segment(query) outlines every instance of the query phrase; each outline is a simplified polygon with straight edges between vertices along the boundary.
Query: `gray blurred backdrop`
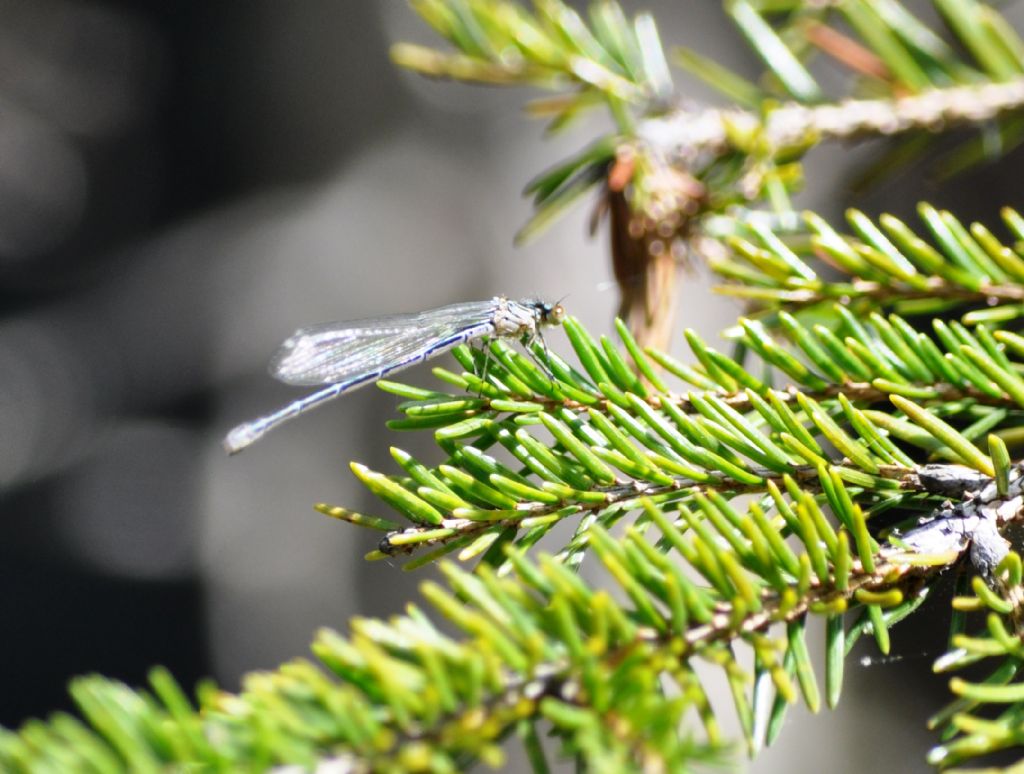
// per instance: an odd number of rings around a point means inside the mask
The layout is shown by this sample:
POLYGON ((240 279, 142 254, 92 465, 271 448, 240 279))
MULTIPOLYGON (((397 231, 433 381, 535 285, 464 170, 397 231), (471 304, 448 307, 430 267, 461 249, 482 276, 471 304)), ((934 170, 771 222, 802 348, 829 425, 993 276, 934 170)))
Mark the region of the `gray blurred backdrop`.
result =
MULTIPOLYGON (((97 671, 138 685, 152 663, 167 664, 187 687, 206 674, 235 689, 242 674, 306 653, 313 631, 324 624, 344 630, 349 617, 399 612, 420 579, 385 563, 362 562, 375 537, 313 513, 316 500, 381 512, 348 472, 349 459, 390 470, 390 444, 430 455, 429 437, 391 435, 382 428, 396 400, 370 388, 286 426, 238 457, 225 458, 218 441, 228 427, 296 397, 265 374, 265 362, 280 341, 300 324, 424 308, 499 294, 557 297, 596 331, 607 331, 616 304, 604 241, 586 238, 587 207, 573 212, 533 245, 514 250, 511 238, 530 210, 518 193, 531 175, 583 144, 601 121, 548 142, 520 111, 525 94, 424 81, 393 69, 386 54, 391 41, 434 40, 401 0, 179 0, 0 0, 0 633, 0 722, 9 726, 68 704, 64 684, 75 674, 97 671)), ((931 632, 896 633, 900 662, 865 667, 850 662, 845 700, 838 712, 815 718, 795 708, 780 743, 751 766, 752 771, 915 771, 929 743, 922 719, 944 696, 940 681, 928 679, 930 636, 942 637, 940 619, 931 632)), ((859 204, 906 214, 919 197, 992 221, 999 203, 1016 204, 1018 156, 941 188, 918 173, 903 174, 859 204)), ((684 43, 750 74, 757 68, 714 1, 654 0, 625 7, 654 10, 666 42, 684 43)), ((813 175, 801 202, 833 216, 848 198, 843 181, 874 152, 869 147, 813 154, 813 175)), ((710 294, 707 274, 698 270, 681 285, 679 320, 712 340, 739 310, 710 294)), ((703 99, 713 96, 680 75, 681 88, 703 99)), ((419 368, 407 378, 429 385, 429 369, 419 368)), ((548 342, 565 350, 557 332, 548 342)))

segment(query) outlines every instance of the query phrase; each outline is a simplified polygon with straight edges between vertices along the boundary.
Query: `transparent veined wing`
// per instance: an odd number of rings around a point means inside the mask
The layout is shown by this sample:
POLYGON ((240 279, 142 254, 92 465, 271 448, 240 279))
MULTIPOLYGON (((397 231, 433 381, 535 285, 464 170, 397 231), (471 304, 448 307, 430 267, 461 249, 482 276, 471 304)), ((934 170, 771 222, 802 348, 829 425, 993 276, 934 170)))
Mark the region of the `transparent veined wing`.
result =
POLYGON ((473 337, 487 333, 486 326, 492 323, 497 303, 493 300, 458 304, 418 313, 393 315, 352 321, 320 324, 300 329, 284 342, 270 362, 270 372, 277 379, 288 384, 306 386, 337 383, 379 373, 383 370, 393 371, 453 346, 470 337, 465 335, 472 331, 473 337))

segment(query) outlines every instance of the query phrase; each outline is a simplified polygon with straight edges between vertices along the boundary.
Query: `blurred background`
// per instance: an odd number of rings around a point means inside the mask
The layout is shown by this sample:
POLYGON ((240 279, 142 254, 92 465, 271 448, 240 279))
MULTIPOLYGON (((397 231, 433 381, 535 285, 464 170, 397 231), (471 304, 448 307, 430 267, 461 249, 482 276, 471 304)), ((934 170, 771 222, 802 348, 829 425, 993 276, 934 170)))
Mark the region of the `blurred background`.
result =
MULTIPOLYGON (((375 536, 328 520, 310 508, 318 500, 381 513, 347 470, 349 459, 390 470, 390 444, 430 457, 430 439, 384 431, 396 399, 370 388, 276 431, 242 455, 227 459, 218 444, 227 428, 297 397, 265 375, 267 357, 295 327, 313 322, 419 309, 502 294, 558 299, 598 332, 608 331, 616 302, 604 238, 586 238, 587 207, 573 212, 534 244, 515 250, 511 239, 530 211, 519 193, 530 176, 585 143, 600 123, 548 141, 520 112, 524 94, 423 81, 390 66, 387 46, 398 39, 434 41, 402 0, 179 0, 0 0, 0 725, 69 707, 65 683, 74 675, 93 671, 140 685, 151 664, 166 664, 186 687, 206 675, 235 690, 243 673, 305 654, 317 626, 345 629, 348 617, 397 613, 429 570, 411 576, 388 564, 362 562, 375 536)), ((928 631, 896 639, 901 661, 848 669, 846 698, 835 717, 812 718, 795 709, 779 745, 752 765, 754 771, 821 771, 918 770, 930 741, 922 720, 944 698, 943 685, 929 677, 928 631)), ((920 197, 992 222, 1000 204, 1018 204, 1019 155, 943 187, 909 174, 857 202, 873 213, 883 208, 905 215, 920 197)), ((653 0, 624 7, 654 11, 666 43, 684 43, 750 74, 757 67, 715 3, 702 0, 653 0)), ((873 151, 862 146, 816 154, 803 202, 833 217, 849 198, 842 183, 873 151)), ((738 312, 731 302, 711 296, 709 278, 699 269, 682 283, 679 320, 711 340, 738 312)), ((685 93, 711 100, 713 96, 680 76, 685 93)), ((413 383, 430 384, 428 368, 408 373, 413 383)), ((547 341, 565 350, 557 332, 547 341)))

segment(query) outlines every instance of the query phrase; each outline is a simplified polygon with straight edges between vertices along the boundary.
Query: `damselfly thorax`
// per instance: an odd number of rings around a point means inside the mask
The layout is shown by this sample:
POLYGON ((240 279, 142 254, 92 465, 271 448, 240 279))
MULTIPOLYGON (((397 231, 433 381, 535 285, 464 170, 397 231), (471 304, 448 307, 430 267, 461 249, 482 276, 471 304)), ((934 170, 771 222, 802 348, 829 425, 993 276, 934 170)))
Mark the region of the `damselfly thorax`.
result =
POLYGON ((239 425, 228 433, 223 444, 228 453, 233 454, 252 444, 273 428, 325 402, 377 380, 448 351, 457 345, 490 336, 529 339, 538 335, 540 326, 560 324, 564 316, 563 307, 535 300, 513 301, 500 296, 487 301, 456 304, 418 313, 394 315, 346 322, 325 323, 300 329, 285 341, 271 361, 270 370, 273 377, 287 384, 306 386, 328 385, 322 389, 293 402, 275 412, 239 425))

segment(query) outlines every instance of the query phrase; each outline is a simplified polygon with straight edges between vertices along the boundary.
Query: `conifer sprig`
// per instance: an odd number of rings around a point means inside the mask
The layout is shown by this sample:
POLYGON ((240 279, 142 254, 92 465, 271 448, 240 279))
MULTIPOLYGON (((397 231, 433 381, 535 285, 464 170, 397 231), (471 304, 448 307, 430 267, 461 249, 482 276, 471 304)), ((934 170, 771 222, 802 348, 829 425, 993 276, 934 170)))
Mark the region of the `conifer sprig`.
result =
POLYGON ((1021 251, 1024 221, 1014 209, 1003 208, 1003 222, 1014 241, 1008 246, 980 222, 966 226, 950 213, 922 204, 917 208, 925 229, 924 237, 895 217, 882 214, 876 223, 857 210, 847 211, 848 234, 844 234, 811 212, 804 215, 810 239, 798 239, 789 244, 768 230, 753 224, 728 238, 729 256, 710 261, 716 272, 735 281, 719 289, 724 293, 756 301, 771 309, 795 310, 841 301, 850 314, 857 315, 887 309, 906 314, 938 314, 960 309, 965 324, 1004 323, 1024 314, 1024 255, 1021 251), (840 282, 830 278, 827 266, 844 276, 840 282))
MULTIPOLYGON (((512 0, 415 0, 413 7, 453 48, 448 52, 402 43, 392 50, 397 63, 427 75, 498 85, 529 85, 559 91, 559 96, 534 103, 532 113, 552 118, 551 129, 561 129, 595 105, 607 105, 616 123, 618 136, 604 138, 528 186, 539 207, 535 226, 546 223, 587 190, 603 181, 615 157, 626 163, 610 175, 616 189, 628 188, 634 212, 655 221, 720 209, 732 202, 771 199, 777 206, 802 176, 793 162, 820 142, 866 136, 890 136, 914 131, 932 133, 954 126, 1001 122, 1003 151, 1024 139, 1024 133, 1014 119, 1024 107, 1024 42, 1004 17, 989 4, 970 1, 933 0, 947 30, 933 29, 898 0, 860 0, 837 3, 730 1, 723 3, 725 12, 766 68, 756 85, 695 51, 677 49, 672 60, 718 89, 735 104, 724 109, 691 105, 680 108, 654 21, 647 13, 630 20, 615 1, 592 2, 585 18, 559 0, 535 0, 532 10, 512 0), (825 56, 851 73, 843 93, 830 95, 814 73, 815 61, 825 56), (960 52, 942 37, 948 30, 960 45, 960 52), (682 176, 665 174, 664 163, 672 164, 682 176), (665 206, 690 201, 689 208, 665 206)), ((959 168, 978 158, 981 145, 972 139, 950 162, 959 168)))
MULTIPOLYGON (((641 496, 652 497, 664 507, 689 506, 709 486, 727 499, 758 491, 787 475, 814 495, 824 492, 821 465, 850 481, 867 481, 855 496, 865 508, 893 507, 912 497, 907 475, 926 459, 961 462, 993 475, 993 461, 979 447, 990 433, 1010 433, 1024 410, 1024 366, 1019 338, 1012 332, 934 320, 934 335, 919 331, 899 315, 857 314, 855 298, 823 307, 810 328, 785 310, 769 308, 774 317, 742 319, 731 335, 748 357, 761 360, 760 370, 719 352, 690 331, 686 336, 696 364, 691 367, 655 350, 642 351, 621 321, 617 326, 624 353, 608 338, 595 339, 572 318, 564 326, 576 358, 572 365, 536 343, 529 359, 501 340, 485 351, 456 350, 463 372, 434 369, 439 379, 464 391, 462 395, 383 382, 382 387, 409 399, 399 407, 406 417, 390 423, 394 429, 432 431, 446 461, 432 468, 397 448, 391 451, 403 473, 391 476, 356 465, 352 468, 367 487, 411 521, 409 526, 325 504, 317 508, 328 515, 373 527, 386 533, 371 558, 417 553, 411 569, 455 551, 460 558, 502 564, 506 544, 533 545, 566 519, 579 529, 559 556, 577 561, 587 526, 635 518, 641 496), (659 366, 689 385, 674 392, 659 366)), ((813 267, 771 233, 759 231, 763 248, 736 247, 761 269, 807 276, 813 267)), ((862 244, 819 223, 833 252, 862 244)), ((850 220, 877 245, 886 245, 868 220, 854 214, 850 220)), ((945 260, 951 242, 930 250, 945 260)), ((931 285, 936 275, 917 274, 931 285)))
MULTIPOLYGON (((489 84, 529 85, 557 91, 557 96, 532 103, 531 113, 551 119, 550 129, 560 130, 597 105, 607 107, 616 129, 531 180, 525 192, 534 198, 535 214, 518 235, 523 240, 536 234, 582 197, 601 189, 595 215, 609 214, 613 267, 622 298, 619 313, 642 343, 667 348, 671 327, 675 264, 708 255, 705 238, 708 217, 728 212, 748 215, 766 205, 791 228, 797 223, 789 198, 803 184, 803 155, 821 143, 873 137, 899 138, 864 177, 874 179, 918 158, 931 147, 930 136, 955 127, 988 127, 961 143, 938 163, 945 176, 1007 152, 1024 139, 1024 41, 994 6, 974 0, 933 0, 945 28, 928 24, 899 0, 847 0, 840 3, 727 0, 722 8, 766 68, 755 84, 696 51, 676 49, 670 59, 724 94, 731 104, 725 108, 696 104, 676 94, 653 19, 642 13, 631 21, 615 2, 597 0, 584 17, 559 0, 535 0, 532 9, 511 0, 416 0, 412 6, 453 47, 447 52, 403 44, 392 51, 397 62, 425 74, 489 84), (822 57, 850 73, 838 89, 823 86, 817 74, 822 57)), ((970 282, 968 269, 962 277, 942 277, 936 288, 909 288, 907 292, 935 305, 948 295, 957 300, 970 282)), ((792 287, 772 293, 774 301, 807 304, 820 299, 811 288, 792 287)), ((888 303, 891 289, 863 282, 856 294, 888 303)), ((1020 301, 1010 281, 992 291, 988 298, 1020 301)), ((746 293, 755 297, 770 291, 753 287, 746 293)))
POLYGON ((954 599, 954 609, 962 616, 971 613, 984 617, 984 623, 977 632, 967 633, 961 625, 952 638, 950 650, 935 662, 935 671, 941 674, 952 673, 971 667, 983 676, 971 680, 953 676, 948 687, 957 698, 929 719, 929 727, 940 732, 942 742, 929 753, 929 762, 946 769, 998 752, 1021 747, 1024 741, 1024 691, 1016 678, 1024 661, 1022 645, 1022 563, 1018 552, 1009 552, 994 573, 990 584, 979 577, 974 578, 967 593, 954 599))
MULTIPOLYGON (((878 547, 867 532, 865 518, 841 477, 832 474, 828 500, 840 523, 832 524, 818 500, 789 481, 767 487, 780 511, 772 517, 756 501, 738 513, 708 494, 704 515, 683 508, 671 514, 647 497, 640 503, 646 518, 617 537, 596 523, 586 535, 605 580, 593 588, 555 557, 509 551, 511 573, 503 579, 484 564, 473 574, 444 563, 445 584, 425 582, 422 593, 430 605, 390 620, 356 619, 350 637, 323 630, 312 647, 320 665, 296 660, 276 672, 251 674, 237 697, 203 686, 197 710, 163 670, 152 673, 150 692, 136 693, 102 678, 82 678, 71 691, 88 725, 64 715, 0 736, 0 761, 8 771, 30 771, 47 767, 155 770, 178 761, 222 771, 333 759, 346 770, 454 771, 475 760, 501 764, 500 742, 507 734, 552 730, 566 750, 593 769, 613 760, 619 771, 671 770, 721 756, 723 740, 697 664, 715 665, 725 672, 748 746, 752 749, 777 735, 787 706, 801 699, 814 711, 840 699, 843 655, 861 633, 871 631, 884 651, 888 648, 888 626, 921 603, 928 578, 950 562, 950 556, 878 547), (806 641, 806 627, 814 616, 826 625, 825 684, 821 692, 806 641), (751 646, 751 667, 740 668, 733 649, 737 642, 751 646), (863 620, 846 632, 841 620, 850 611, 863 620), (444 634, 435 624, 444 617, 458 634, 444 634), (796 542, 777 538, 788 523, 796 542), (702 729, 682 725, 692 712, 702 729), (771 707, 762 717, 753 708, 771 707)), ((934 481, 955 482, 960 474, 951 468, 934 481)))

